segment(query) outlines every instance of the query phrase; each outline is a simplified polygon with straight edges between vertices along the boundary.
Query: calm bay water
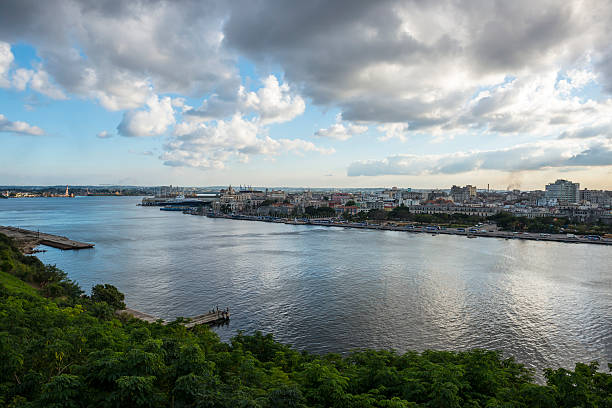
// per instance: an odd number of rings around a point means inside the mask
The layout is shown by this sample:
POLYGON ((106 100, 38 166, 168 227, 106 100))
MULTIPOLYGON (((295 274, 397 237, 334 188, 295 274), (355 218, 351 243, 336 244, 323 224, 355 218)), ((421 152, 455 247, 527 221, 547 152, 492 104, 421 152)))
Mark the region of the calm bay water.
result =
POLYGON ((358 348, 463 350, 478 347, 501 350, 527 365, 540 369, 547 367, 573 367, 573 362, 599 360, 602 366, 612 361, 612 247, 580 244, 442 236, 386 231, 365 231, 336 228, 285 225, 206 218, 136 206, 140 197, 80 197, 0 200, 0 225, 11 225, 53 233, 97 244, 93 250, 62 251, 51 248, 37 256, 45 263, 56 264, 87 289, 98 283, 112 283, 125 293, 128 306, 153 315, 168 318, 201 314, 214 307, 231 307, 232 322, 214 330, 227 341, 240 330, 250 333, 256 330, 273 333, 278 340, 314 352, 344 352, 358 348))

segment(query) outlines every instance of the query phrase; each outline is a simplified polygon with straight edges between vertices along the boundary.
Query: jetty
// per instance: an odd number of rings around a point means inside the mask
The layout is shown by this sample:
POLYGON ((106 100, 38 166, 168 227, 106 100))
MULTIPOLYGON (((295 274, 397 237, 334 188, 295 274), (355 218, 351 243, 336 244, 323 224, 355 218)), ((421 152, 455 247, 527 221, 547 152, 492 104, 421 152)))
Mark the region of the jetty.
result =
POLYGON ((14 240, 24 253, 32 253, 34 248, 39 245, 43 245, 56 248, 63 250, 75 250, 80 249, 93 248, 95 244, 75 241, 63 236, 50 234, 9 226, 0 226, 0 233, 6 235, 14 240))
MULTIPOLYGON (((208 313, 189 318, 179 323, 187 328, 191 328, 195 326, 205 324, 209 325, 222 324, 229 321, 230 317, 229 307, 228 309, 222 310, 218 309, 210 311, 208 313)), ((115 312, 120 315, 127 315, 150 323, 161 322, 162 325, 166 325, 172 322, 171 321, 167 321, 142 312, 137 311, 133 309, 128 308, 115 312)))
POLYGON ((229 308, 225 310, 218 310, 208 312, 208 313, 190 318, 190 322, 182 323, 187 329, 193 327, 197 325, 206 324, 215 324, 222 323, 228 321, 230 317, 229 308))

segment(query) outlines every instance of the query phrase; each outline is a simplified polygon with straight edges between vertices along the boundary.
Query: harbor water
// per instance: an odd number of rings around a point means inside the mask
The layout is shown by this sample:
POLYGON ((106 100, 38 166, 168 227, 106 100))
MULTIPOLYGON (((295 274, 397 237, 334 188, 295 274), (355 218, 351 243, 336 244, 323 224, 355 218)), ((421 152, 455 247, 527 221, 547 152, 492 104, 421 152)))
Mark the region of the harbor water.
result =
POLYGON ((0 200, 0 224, 42 231, 96 244, 94 249, 67 251, 43 247, 47 251, 36 255, 44 262, 58 265, 86 290, 98 283, 110 283, 126 294, 126 302, 130 308, 167 319, 202 314, 216 307, 231 309, 231 323, 213 329, 226 341, 239 331, 273 333, 277 340, 311 352, 345 352, 361 348, 395 349, 399 351, 432 349, 461 350, 479 347, 499 350, 540 371, 546 367, 573 367, 574 362, 598 360, 603 367, 612 360, 612 246, 496 239, 469 239, 465 237, 265 223, 211 218, 161 211, 156 207, 138 207, 141 197, 79 197, 75 198, 36 198, 0 200))

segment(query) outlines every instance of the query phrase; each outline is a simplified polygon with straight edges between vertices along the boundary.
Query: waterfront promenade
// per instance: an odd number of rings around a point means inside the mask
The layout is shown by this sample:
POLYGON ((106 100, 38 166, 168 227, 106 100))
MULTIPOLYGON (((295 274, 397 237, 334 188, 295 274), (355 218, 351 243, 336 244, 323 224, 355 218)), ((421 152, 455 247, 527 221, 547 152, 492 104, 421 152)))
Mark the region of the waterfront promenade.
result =
POLYGON ((388 222, 384 224, 374 223, 357 223, 345 221, 320 220, 286 219, 256 216, 240 215, 208 214, 206 215, 211 218, 220 218, 236 220, 256 221, 274 223, 282 223, 292 225, 312 225, 328 227, 408 232, 415 233, 453 235, 464 236, 470 238, 481 238, 518 239, 525 240, 592 244, 607 245, 612 245, 612 239, 600 238, 596 239, 583 236, 569 236, 566 234, 549 234, 522 232, 500 231, 493 225, 484 225, 467 228, 451 228, 435 226, 407 225, 400 225, 400 223, 388 222))

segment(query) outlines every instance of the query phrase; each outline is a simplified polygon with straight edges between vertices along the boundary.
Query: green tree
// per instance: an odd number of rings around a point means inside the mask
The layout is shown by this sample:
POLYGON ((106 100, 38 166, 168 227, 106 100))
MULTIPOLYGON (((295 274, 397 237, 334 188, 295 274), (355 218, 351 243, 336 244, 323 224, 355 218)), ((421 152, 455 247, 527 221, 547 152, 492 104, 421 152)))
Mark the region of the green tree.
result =
POLYGON ((61 374, 51 378, 48 383, 43 386, 40 397, 37 404, 42 407, 57 408, 77 408, 86 406, 86 402, 83 397, 83 393, 85 389, 84 385, 80 377, 73 375, 65 374, 61 374))
POLYGON ((116 380, 117 390, 111 395, 111 399, 117 407, 123 407, 150 408, 163 406, 163 399, 159 392, 156 391, 154 383, 155 377, 151 376, 122 376, 116 380))
POLYGON ((373 220, 386 220, 388 215, 386 211, 377 209, 373 209, 369 211, 368 211, 367 215, 368 219, 373 220))
POLYGON ((125 309, 126 306, 124 302, 124 294, 120 292, 115 286, 108 284, 99 284, 92 287, 91 296, 91 300, 95 302, 105 302, 116 310, 120 310, 125 309))
POLYGON ((297 408, 304 407, 304 398, 300 390, 295 386, 284 386, 282 387, 273 389, 268 393, 267 398, 267 406, 271 408, 297 408))

